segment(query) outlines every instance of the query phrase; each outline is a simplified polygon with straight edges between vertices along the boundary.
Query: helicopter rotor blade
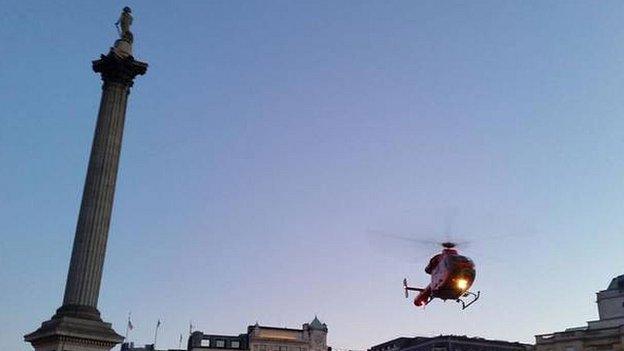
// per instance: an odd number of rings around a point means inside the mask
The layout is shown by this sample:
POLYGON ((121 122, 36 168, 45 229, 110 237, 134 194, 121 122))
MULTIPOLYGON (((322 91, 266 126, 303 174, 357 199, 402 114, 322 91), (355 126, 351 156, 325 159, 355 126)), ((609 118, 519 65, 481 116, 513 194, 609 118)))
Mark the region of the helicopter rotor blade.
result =
POLYGON ((470 246, 472 242, 467 240, 463 240, 465 241, 451 241, 455 246, 456 247, 463 249, 465 249, 470 246))
POLYGON ((406 235, 400 235, 380 230, 368 230, 369 237, 371 245, 376 248, 376 251, 389 256, 400 257, 404 259, 409 256, 409 261, 420 262, 426 259, 432 254, 438 252, 445 247, 463 249, 468 246, 469 241, 442 241, 439 239, 422 239, 417 237, 406 235))
POLYGON ((397 235, 378 230, 367 230, 369 243, 376 253, 389 258, 411 263, 420 263, 424 260, 426 260, 437 250, 438 242, 431 240, 421 240, 413 237, 397 235))
POLYGON ((439 242, 434 240, 422 239, 418 239, 413 237, 393 234, 387 233, 380 231, 368 231, 371 233, 376 234, 383 237, 395 239, 423 245, 439 245, 439 242))
POLYGON ((470 244, 472 242, 469 240, 464 240, 460 241, 454 240, 447 235, 444 235, 448 238, 444 240, 436 239, 438 240, 430 239, 420 239, 416 237, 404 235, 399 235, 379 230, 368 230, 368 233, 381 237, 399 240, 421 245, 441 246, 445 243, 451 243, 458 247, 464 247, 470 244))

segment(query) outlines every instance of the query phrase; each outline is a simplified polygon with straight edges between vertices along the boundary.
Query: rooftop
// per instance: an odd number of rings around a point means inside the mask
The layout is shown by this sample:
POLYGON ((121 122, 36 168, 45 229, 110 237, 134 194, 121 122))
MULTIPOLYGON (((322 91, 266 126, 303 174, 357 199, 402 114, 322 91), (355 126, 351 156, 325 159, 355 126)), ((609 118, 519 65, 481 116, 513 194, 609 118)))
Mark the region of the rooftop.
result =
POLYGON ((316 315, 313 320, 309 325, 311 329, 323 330, 327 328, 327 327, 325 324, 321 323, 319 319, 318 319, 316 315))
POLYGON ((617 277, 613 278, 607 289, 608 290, 624 290, 624 274, 617 277))
POLYGON ((447 342, 468 343, 482 343, 495 344, 507 347, 516 347, 524 349, 530 345, 517 342, 513 342, 501 340, 496 340, 479 337, 470 337, 463 335, 437 335, 439 336, 425 337, 399 337, 371 347, 370 350, 375 350, 379 351, 384 350, 397 349, 402 350, 420 346, 432 342, 440 341, 442 339, 447 342))

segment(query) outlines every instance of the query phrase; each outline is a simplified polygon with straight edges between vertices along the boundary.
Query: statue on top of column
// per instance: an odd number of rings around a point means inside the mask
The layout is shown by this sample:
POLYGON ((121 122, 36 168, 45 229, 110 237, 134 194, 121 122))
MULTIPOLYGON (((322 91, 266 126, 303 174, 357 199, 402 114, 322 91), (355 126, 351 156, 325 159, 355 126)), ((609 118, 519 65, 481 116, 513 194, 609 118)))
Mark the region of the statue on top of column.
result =
POLYGON ((131 44, 133 43, 133 35, 130 30, 130 26, 132 25, 133 18, 131 14, 131 8, 126 6, 123 10, 118 20, 115 24, 117 28, 121 40, 123 40, 131 44))
POLYGON ((114 53, 123 58, 127 57, 132 56, 132 51, 133 35, 130 30, 133 20, 130 7, 124 7, 122 12, 118 20, 115 24, 120 38, 116 40, 112 49, 114 53))

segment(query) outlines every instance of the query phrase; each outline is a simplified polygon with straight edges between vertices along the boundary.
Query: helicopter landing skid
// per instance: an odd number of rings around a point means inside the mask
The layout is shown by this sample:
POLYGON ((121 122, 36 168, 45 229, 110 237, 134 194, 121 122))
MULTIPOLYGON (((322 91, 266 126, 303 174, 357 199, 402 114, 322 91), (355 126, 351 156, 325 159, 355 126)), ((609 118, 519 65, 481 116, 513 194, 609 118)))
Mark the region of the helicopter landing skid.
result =
POLYGON ((462 297, 472 297, 472 299, 468 302, 465 301, 460 298, 457 299, 456 302, 461 303, 462 307, 462 311, 463 310, 467 308, 479 299, 480 295, 480 290, 479 292, 478 290, 476 294, 472 292, 468 291, 461 296, 462 297))

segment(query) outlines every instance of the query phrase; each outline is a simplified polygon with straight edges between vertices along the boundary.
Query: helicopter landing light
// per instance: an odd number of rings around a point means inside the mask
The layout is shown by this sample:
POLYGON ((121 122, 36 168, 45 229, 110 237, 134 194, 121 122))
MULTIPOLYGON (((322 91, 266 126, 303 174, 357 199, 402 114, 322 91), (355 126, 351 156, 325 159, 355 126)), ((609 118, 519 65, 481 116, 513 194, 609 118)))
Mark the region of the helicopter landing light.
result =
POLYGON ((468 281, 465 279, 461 278, 456 281, 456 283, 457 287, 462 290, 465 290, 468 286, 468 281))

